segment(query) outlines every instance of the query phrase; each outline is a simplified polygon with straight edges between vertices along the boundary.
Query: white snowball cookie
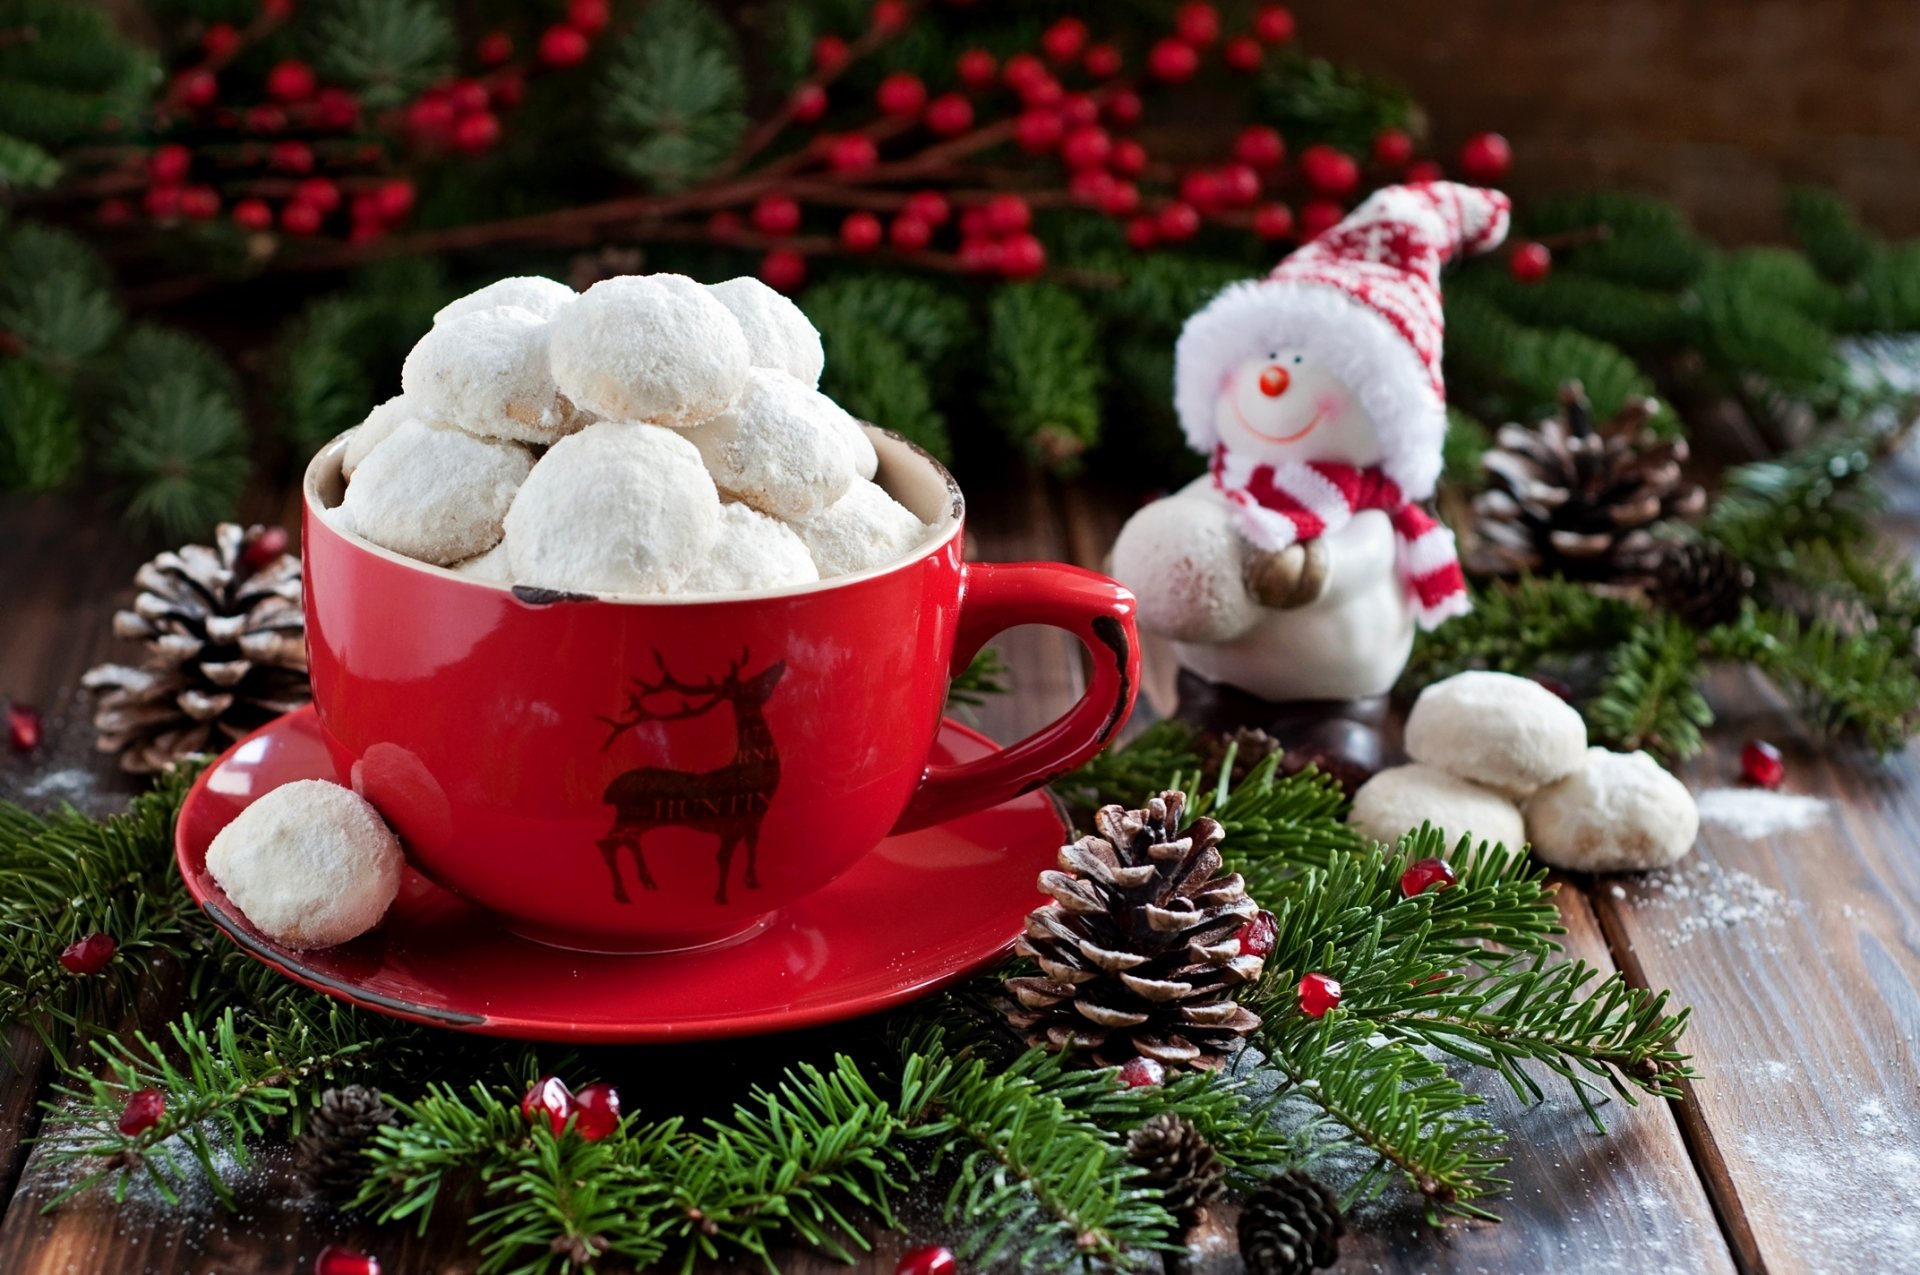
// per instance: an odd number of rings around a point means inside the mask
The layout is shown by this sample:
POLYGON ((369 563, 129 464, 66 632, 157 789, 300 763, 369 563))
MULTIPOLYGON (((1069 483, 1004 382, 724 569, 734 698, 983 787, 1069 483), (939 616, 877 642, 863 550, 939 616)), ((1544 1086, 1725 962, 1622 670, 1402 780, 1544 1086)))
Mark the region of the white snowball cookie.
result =
POLYGON ((290 782, 259 797, 214 837, 206 855, 207 867, 224 892, 252 925, 277 942, 298 949, 329 947, 352 939, 376 927, 398 893, 403 859, 399 842, 370 803, 348 788, 317 779, 290 782))
POLYGON ((1201 643, 1224 642, 1247 634, 1261 619, 1261 610, 1243 583, 1244 544, 1231 522, 1230 508, 1224 501, 1181 494, 1150 503, 1136 512, 1123 527, 1112 549, 1111 574, 1137 596, 1139 627, 1175 641, 1201 643))
POLYGON ((709 286, 709 292, 732 312, 742 329, 749 347, 752 366, 783 370, 811 388, 817 388, 824 366, 824 354, 820 335, 800 308, 792 300, 755 277, 741 276, 709 286))
POLYGON ((582 426, 586 421, 555 385, 548 367, 549 324, 536 313, 517 306, 504 306, 461 313, 435 325, 409 352, 402 369, 402 390, 417 413, 435 423, 452 425, 478 436, 549 444, 582 426))
POLYGON ((898 560, 922 541, 928 527, 878 485, 857 479, 838 501, 815 514, 791 524, 806 547, 823 579, 849 574, 898 560))
POLYGON ((1584 721, 1574 708, 1535 681, 1506 673, 1469 671, 1427 686, 1413 706, 1405 726, 1405 749, 1412 758, 1518 799, 1580 767, 1585 759, 1587 739, 1584 721))
POLYGON ((578 405, 605 418, 678 426, 692 425, 728 409, 744 390, 751 359, 747 340, 733 314, 707 288, 683 275, 619 276, 596 283, 554 318, 549 346, 550 370, 561 391, 578 405))
POLYGON ((674 591, 711 551, 720 533, 721 520, 719 496, 695 448, 676 432, 654 426, 628 422, 600 422, 555 444, 534 468, 506 516, 505 529, 512 576, 517 583, 549 589, 623 595, 658 595, 674 591))
POLYGON ((485 552, 500 541, 506 514, 533 465, 532 455, 520 444, 484 440, 464 432, 408 418, 363 460, 346 492, 334 524, 407 557, 444 567, 485 552))
POLYGON ((1596 747, 1587 750, 1583 767, 1536 792, 1526 805, 1526 818, 1535 856, 1551 866, 1587 872, 1630 871, 1664 867, 1683 857, 1693 845, 1700 824, 1697 806, 1687 787, 1644 752, 1623 754, 1596 747))
POLYGON ((1381 770, 1355 792, 1348 822, 1370 838, 1389 844, 1427 822, 1444 831, 1449 846, 1468 834, 1476 842, 1487 841, 1517 849, 1525 843, 1526 830, 1521 812, 1510 799, 1434 767, 1418 763, 1381 770))
POLYGON ((724 593, 776 588, 816 581, 821 577, 804 543, 788 526, 741 503, 723 504, 719 536, 707 557, 699 563, 679 588, 682 593, 724 593))
POLYGON ((507 546, 504 540, 483 554, 458 563, 451 569, 458 575, 481 582, 509 587, 513 582, 507 546))
POLYGON ((743 393, 731 408, 683 433, 699 451, 718 489, 769 515, 790 520, 806 517, 837 501, 856 480, 855 459, 833 414, 845 415, 835 404, 783 372, 755 367, 749 371, 743 393))
POLYGON ((447 304, 432 317, 435 325, 462 314, 503 306, 516 306, 532 312, 543 319, 550 319, 578 295, 565 284, 540 276, 523 276, 502 279, 447 304))
POLYGON ((342 455, 342 476, 350 480, 367 454, 394 431, 402 422, 417 415, 403 395, 396 395, 375 407, 361 423, 349 431, 342 455))

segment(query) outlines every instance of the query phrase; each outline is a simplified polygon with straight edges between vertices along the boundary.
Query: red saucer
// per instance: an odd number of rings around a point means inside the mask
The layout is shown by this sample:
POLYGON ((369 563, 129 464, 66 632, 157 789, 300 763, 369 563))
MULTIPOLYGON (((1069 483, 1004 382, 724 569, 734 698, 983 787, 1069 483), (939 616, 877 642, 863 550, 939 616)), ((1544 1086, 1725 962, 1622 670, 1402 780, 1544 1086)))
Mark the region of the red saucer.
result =
MULTIPOLYGON (((409 870, 383 926, 347 945, 316 952, 296 952, 269 941, 243 919, 205 869, 205 852, 215 834, 260 794, 297 779, 339 780, 310 707, 288 715, 240 741, 199 777, 184 802, 176 832, 176 857, 188 891, 214 922, 252 955, 309 987, 373 1011, 436 1026, 516 1038, 610 1042, 688 1040, 781 1031, 854 1017, 908 1001, 983 967, 1008 950, 1027 912, 1041 901, 1035 878, 1052 864, 1066 829, 1047 794, 1028 794, 989 810, 886 841, 839 880, 771 917, 762 932, 727 946, 660 955, 604 956, 551 948, 509 934, 492 917, 409 870)), ((948 720, 934 747, 933 764, 970 761, 997 748, 977 733, 948 720)))

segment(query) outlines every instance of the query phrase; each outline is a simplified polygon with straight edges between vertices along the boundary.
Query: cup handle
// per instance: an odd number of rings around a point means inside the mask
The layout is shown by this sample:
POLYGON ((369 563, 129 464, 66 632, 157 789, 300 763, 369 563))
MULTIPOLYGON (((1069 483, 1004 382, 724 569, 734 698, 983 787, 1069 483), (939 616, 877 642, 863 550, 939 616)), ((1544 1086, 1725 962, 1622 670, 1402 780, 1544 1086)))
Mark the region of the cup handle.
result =
POLYGON ((1063 716, 1036 733, 987 758, 963 764, 928 766, 893 833, 915 830, 997 804, 1050 783, 1095 755, 1125 722, 1136 698, 1140 664, 1133 594, 1117 583, 1096 573, 1059 563, 974 564, 963 567, 962 600, 950 672, 963 671, 988 640, 1004 629, 1025 624, 1045 624, 1064 629, 1078 638, 1092 656, 1092 677, 1081 699, 1063 716))

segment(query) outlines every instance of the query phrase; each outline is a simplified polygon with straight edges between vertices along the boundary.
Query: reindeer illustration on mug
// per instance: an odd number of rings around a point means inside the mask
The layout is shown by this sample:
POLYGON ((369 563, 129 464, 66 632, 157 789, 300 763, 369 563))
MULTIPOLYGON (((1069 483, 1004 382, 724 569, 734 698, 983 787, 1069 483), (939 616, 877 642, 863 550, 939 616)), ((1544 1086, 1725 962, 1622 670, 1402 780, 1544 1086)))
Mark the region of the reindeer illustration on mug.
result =
POLYGON ((650 891, 658 888, 648 869, 641 845, 646 832, 675 825, 718 835, 716 902, 724 905, 735 847, 745 845, 744 886, 757 890, 756 847, 759 829, 781 777, 778 751, 762 712, 785 671, 785 662, 776 662, 749 678, 740 675, 749 654, 744 648, 722 676, 697 683, 681 682, 671 674, 658 650, 653 655, 660 674, 655 682, 633 677, 623 715, 598 718, 610 727, 603 753, 625 732, 644 723, 700 717, 724 702, 732 706, 737 744, 731 761, 714 769, 693 772, 646 766, 624 772, 610 782, 602 799, 614 808, 613 824, 598 844, 605 858, 617 902, 629 903, 617 854, 623 846, 630 852, 641 886, 650 891), (678 696, 679 705, 670 711, 652 710, 646 701, 661 694, 678 696))

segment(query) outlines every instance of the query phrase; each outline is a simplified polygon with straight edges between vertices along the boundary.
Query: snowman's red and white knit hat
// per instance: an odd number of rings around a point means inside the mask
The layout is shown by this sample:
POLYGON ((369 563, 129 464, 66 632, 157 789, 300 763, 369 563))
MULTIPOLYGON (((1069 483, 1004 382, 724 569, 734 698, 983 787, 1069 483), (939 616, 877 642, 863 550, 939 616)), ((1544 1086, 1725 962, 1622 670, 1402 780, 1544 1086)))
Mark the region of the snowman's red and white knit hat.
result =
POLYGON ((1503 242, 1509 223, 1510 200, 1500 192, 1442 181, 1381 188, 1327 232, 1282 260, 1267 278, 1231 284, 1186 322, 1176 347, 1175 402, 1187 439, 1196 450, 1210 455, 1217 441, 1214 414, 1224 378, 1244 361, 1280 347, 1308 350, 1350 386, 1379 429, 1383 471, 1410 501, 1429 497, 1439 476, 1446 422, 1441 360, 1443 321, 1438 276, 1443 263, 1458 254, 1489 250, 1503 242))

